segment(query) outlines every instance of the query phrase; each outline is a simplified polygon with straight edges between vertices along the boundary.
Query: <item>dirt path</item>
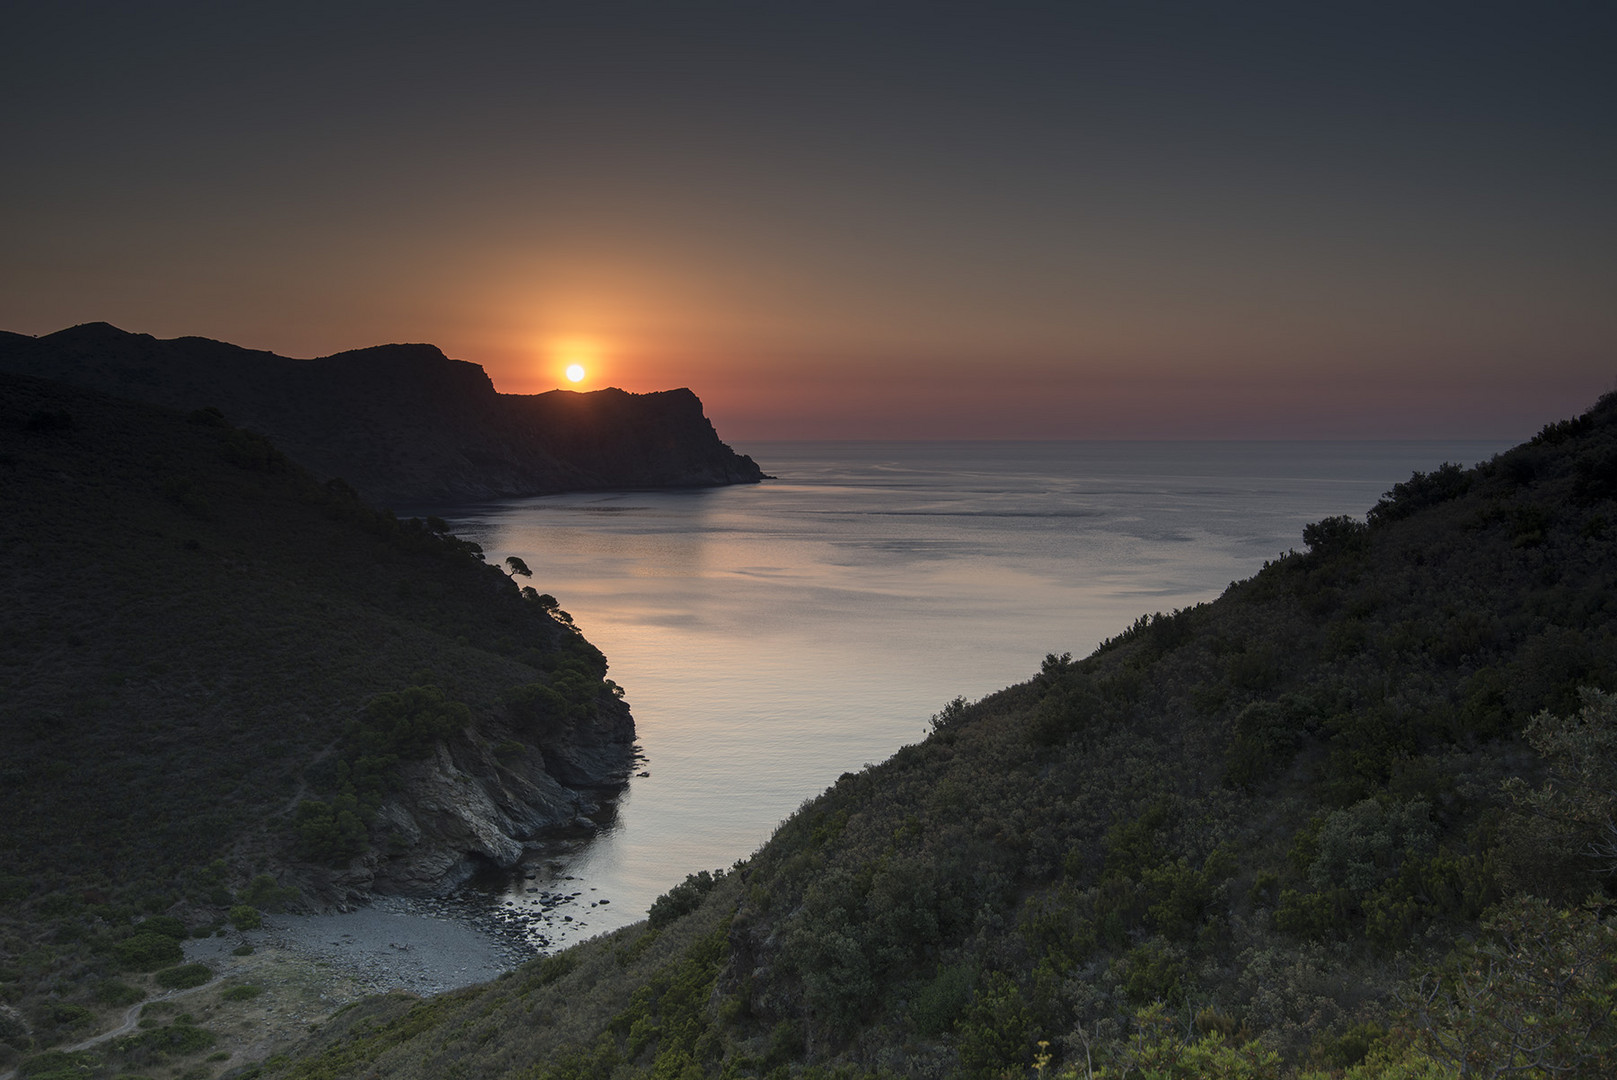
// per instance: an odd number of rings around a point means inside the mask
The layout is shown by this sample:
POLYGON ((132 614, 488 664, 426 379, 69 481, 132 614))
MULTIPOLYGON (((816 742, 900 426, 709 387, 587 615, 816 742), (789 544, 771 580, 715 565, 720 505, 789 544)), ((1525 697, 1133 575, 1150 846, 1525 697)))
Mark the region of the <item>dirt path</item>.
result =
MULTIPOLYGON (((343 1006, 369 995, 400 989, 424 996, 491 979, 530 956, 515 954, 505 942, 454 917, 402 901, 387 901, 348 914, 319 916, 268 915, 261 929, 185 941, 185 961, 205 963, 217 973, 206 985, 154 995, 126 1009, 119 1026, 54 1050, 68 1053, 92 1049, 138 1029, 143 1010, 157 1006, 148 1016, 180 1012, 169 1003, 186 998, 185 1010, 217 1037, 214 1049, 230 1054, 226 1068, 236 1068, 291 1048, 343 1006), (244 985, 256 988, 250 996, 225 996, 244 985), (253 946, 245 955, 236 951, 243 946, 253 946)), ((15 1070, 0 1072, 0 1080, 14 1080, 15 1070)))
POLYGON ((66 1052, 83 1050, 131 1031, 136 1027, 142 1010, 154 1002, 167 1001, 201 992, 219 983, 220 975, 215 975, 209 982, 198 986, 180 990, 174 990, 155 997, 148 998, 132 1006, 127 1010, 123 1023, 118 1027, 69 1046, 53 1048, 66 1052))
MULTIPOLYGON (((134 1030, 137 1026, 142 1010, 154 1002, 170 1000, 201 992, 217 984, 220 976, 216 975, 207 983, 186 989, 169 991, 156 997, 147 998, 129 1007, 124 1016, 123 1022, 116 1028, 103 1032, 71 1045, 52 1047, 52 1050, 68 1053, 87 1049, 134 1030)), ((0 1080, 14 1080, 16 1073, 14 1069, 0 1072, 0 1080)))

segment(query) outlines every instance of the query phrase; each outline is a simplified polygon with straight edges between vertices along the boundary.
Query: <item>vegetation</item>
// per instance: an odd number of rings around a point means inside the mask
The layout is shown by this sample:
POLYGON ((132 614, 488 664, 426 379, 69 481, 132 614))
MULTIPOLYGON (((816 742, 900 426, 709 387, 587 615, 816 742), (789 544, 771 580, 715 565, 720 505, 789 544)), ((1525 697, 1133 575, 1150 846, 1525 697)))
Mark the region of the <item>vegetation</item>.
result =
POLYGON ((96 988, 179 965, 187 934, 254 925, 260 914, 319 897, 326 861, 360 855, 384 861, 392 849, 366 816, 408 763, 442 744, 474 755, 501 745, 527 752, 589 708, 623 710, 599 652, 437 520, 404 520, 364 505, 343 482, 318 483, 259 435, 233 427, 216 408, 181 415, 31 378, 0 376, 0 538, 0 815, 0 1072, 107 1019, 111 1003, 96 988), (557 687, 566 717, 535 699, 516 716, 506 698, 516 687, 557 687), (96 1009, 96 1020, 69 1021, 70 1008, 96 1009))
MULTIPOLYGON (((293 1057, 269 1059, 244 1074, 272 1078, 1018 1076, 1375 1080, 1525 1076, 1607 1077, 1617 1070, 1617 824, 1617 397, 1472 470, 1446 465, 1398 485, 1366 516, 1311 524, 1293 551, 1206 606, 1144 616, 1084 660, 1051 653, 1030 682, 940 710, 928 738, 811 799, 754 856, 722 872, 695 873, 654 905, 649 921, 522 968, 506 979, 426 1000, 389 994, 342 1012, 293 1057)), ((183 1016, 115 1041, 107 1054, 66 1050, 139 973, 172 969, 195 910, 216 926, 232 909, 289 902, 269 861, 288 848, 332 859, 377 842, 365 815, 402 766, 443 739, 482 738, 501 761, 617 701, 597 654, 506 575, 431 524, 398 523, 306 478, 216 416, 168 420, 159 440, 120 406, 25 383, 3 405, 10 561, 0 813, 17 826, 0 837, 0 1040, 25 1075, 107 1075, 205 1052, 213 1037, 183 1016), (84 485, 83 498, 27 497, 47 484, 84 485)))
POLYGON ((781 825, 768 845, 725 873, 695 875, 655 904, 650 921, 519 970, 512 978, 429 1001, 381 998, 327 1029, 298 1058, 263 1067, 263 1077, 1001 1076, 1341 1080, 1524 1076, 1607 1077, 1616 1072, 1617 697, 1617 398, 1589 412, 1471 470, 1447 465, 1398 485, 1362 520, 1335 517, 1308 527, 1303 543, 1209 605, 1143 617, 1084 661, 1052 653, 1032 680, 977 702, 950 701, 925 741, 838 782, 781 825))

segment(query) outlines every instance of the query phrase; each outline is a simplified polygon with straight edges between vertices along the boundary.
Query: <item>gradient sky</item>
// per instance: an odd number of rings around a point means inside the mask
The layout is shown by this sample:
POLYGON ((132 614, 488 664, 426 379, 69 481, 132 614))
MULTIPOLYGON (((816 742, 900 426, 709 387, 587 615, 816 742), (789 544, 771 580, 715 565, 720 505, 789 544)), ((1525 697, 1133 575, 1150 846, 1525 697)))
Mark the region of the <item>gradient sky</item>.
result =
POLYGON ((550 390, 574 358, 591 369, 585 387, 693 388, 728 441, 805 437, 1020 438, 1523 437, 1617 384, 1617 4, 945 3, 259 3, 51 2, 8 12, 0 91, 0 328, 37 335, 95 319, 162 337, 197 334, 300 357, 391 341, 426 341, 483 366, 504 392, 550 390))

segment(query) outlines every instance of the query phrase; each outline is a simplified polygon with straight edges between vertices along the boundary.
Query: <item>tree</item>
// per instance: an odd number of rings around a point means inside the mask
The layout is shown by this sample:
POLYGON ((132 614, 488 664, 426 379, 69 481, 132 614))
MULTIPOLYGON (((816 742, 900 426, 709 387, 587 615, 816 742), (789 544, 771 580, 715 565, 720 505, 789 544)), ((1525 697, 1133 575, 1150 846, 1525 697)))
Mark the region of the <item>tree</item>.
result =
POLYGON ((1526 738, 1545 758, 1550 768, 1550 783, 1534 790, 1517 778, 1506 786, 1519 807, 1546 821, 1584 858, 1597 876, 1617 875, 1617 696, 1586 687, 1581 691, 1582 707, 1575 717, 1561 717, 1545 711, 1534 716, 1525 729, 1526 738))
POLYGON ((512 576, 532 577, 531 571, 524 560, 516 556, 510 556, 506 558, 505 562, 512 576))
POLYGON ((1457 1071, 1461 1080, 1485 1080, 1521 1074, 1587 1080, 1617 1076, 1617 1025, 1614 1021, 1614 979, 1617 975, 1617 931, 1585 910, 1557 910, 1541 899, 1518 897, 1484 922, 1487 938, 1456 951, 1446 972, 1422 977, 1411 1010, 1427 1054, 1457 1071))

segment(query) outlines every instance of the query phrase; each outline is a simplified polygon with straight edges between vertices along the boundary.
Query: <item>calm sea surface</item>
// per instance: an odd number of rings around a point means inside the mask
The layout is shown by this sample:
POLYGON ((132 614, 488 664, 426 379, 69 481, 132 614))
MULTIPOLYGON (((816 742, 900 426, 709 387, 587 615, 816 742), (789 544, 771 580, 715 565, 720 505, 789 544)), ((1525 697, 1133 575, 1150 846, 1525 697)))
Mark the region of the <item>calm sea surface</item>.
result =
POLYGON ((517 554, 532 568, 535 588, 553 594, 606 656, 634 711, 646 774, 633 780, 610 827, 593 841, 547 852, 506 882, 484 883, 490 903, 536 912, 546 892, 578 898, 552 904, 546 939, 557 945, 642 918, 651 900, 695 870, 724 867, 756 850, 783 818, 836 779, 923 737, 929 717, 957 694, 974 699, 1033 676, 1047 652, 1086 655, 1141 614, 1206 602, 1300 540, 1303 524, 1334 514, 1363 514, 1390 485, 1449 460, 1470 465, 1508 447, 1504 442, 1207 443, 971 443, 761 443, 741 447, 778 479, 758 485, 683 492, 597 493, 523 499, 442 511, 459 535, 480 542, 492 563, 517 554))

